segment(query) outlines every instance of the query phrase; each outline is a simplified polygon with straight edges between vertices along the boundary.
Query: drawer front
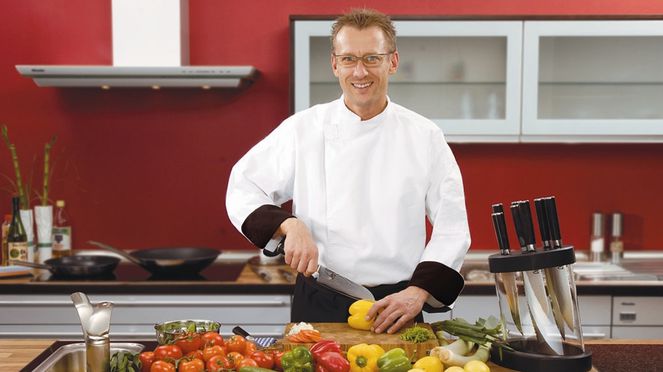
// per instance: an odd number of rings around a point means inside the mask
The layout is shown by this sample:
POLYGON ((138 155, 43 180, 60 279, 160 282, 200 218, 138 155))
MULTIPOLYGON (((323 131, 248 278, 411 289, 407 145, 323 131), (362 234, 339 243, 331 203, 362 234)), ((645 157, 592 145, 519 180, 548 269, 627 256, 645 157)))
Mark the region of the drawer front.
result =
POLYGON ((617 326, 640 325, 644 326, 651 325, 659 325, 663 326, 663 319, 660 315, 660 310, 663 305, 663 298, 659 297, 614 297, 613 306, 613 325, 617 326))
POLYGON ((612 338, 617 339, 663 339, 663 326, 659 327, 645 326, 614 326, 612 329, 612 338))
POLYGON ((578 297, 578 303, 580 315, 580 321, 583 326, 609 326, 611 323, 611 308, 612 304, 611 300, 611 296, 595 296, 587 295, 578 297))
POLYGON ((583 336, 583 340, 602 339, 607 339, 611 337, 611 326, 582 326, 583 336))

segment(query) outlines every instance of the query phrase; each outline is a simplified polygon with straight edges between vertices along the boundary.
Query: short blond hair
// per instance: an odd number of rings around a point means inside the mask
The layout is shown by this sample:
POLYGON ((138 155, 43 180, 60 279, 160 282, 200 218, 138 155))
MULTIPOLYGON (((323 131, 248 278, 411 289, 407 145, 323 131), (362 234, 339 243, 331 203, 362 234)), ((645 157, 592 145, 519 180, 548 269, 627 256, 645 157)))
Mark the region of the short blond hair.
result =
POLYGON ((396 50, 396 30, 389 16, 373 9, 361 8, 363 9, 351 9, 351 11, 337 18, 332 26, 331 33, 331 44, 332 52, 334 52, 334 43, 337 35, 344 26, 354 27, 361 30, 371 27, 377 27, 383 31, 385 38, 390 49, 389 52, 392 52, 396 50))

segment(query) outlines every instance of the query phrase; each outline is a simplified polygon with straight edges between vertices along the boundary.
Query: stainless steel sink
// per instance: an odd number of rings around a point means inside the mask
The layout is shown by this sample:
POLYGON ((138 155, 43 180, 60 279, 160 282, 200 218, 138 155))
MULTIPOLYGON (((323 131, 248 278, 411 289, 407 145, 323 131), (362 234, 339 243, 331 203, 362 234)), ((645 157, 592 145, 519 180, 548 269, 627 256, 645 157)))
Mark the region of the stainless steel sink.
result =
MULTIPOLYGON (((59 348, 38 366, 34 370, 34 372, 85 372, 86 368, 85 343, 75 343, 62 346, 59 348)), ((142 344, 134 343, 115 343, 111 342, 111 355, 121 351, 127 351, 133 353, 141 352, 144 347, 142 344)))

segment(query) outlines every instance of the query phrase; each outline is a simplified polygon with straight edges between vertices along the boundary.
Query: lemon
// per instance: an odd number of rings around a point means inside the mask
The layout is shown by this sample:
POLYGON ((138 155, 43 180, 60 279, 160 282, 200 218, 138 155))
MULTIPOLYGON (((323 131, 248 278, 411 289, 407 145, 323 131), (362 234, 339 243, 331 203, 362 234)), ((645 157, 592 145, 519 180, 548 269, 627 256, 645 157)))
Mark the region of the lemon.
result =
POLYGON ((463 368, 465 372, 490 372, 490 368, 483 362, 478 360, 474 360, 465 364, 464 368, 463 368))
POLYGON ((452 366, 445 370, 444 372, 465 372, 465 370, 461 367, 456 366, 452 366))

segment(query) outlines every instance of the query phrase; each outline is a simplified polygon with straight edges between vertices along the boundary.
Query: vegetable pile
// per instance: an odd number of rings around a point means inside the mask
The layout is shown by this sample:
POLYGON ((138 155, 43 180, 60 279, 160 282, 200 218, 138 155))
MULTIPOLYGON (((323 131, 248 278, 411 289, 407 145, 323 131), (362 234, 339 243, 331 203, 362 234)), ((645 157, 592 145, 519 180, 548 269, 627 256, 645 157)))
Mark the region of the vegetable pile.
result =
POLYGON ((424 342, 436 338, 434 334, 429 330, 423 327, 414 325, 416 326, 411 327, 407 329, 401 334, 400 338, 405 341, 411 341, 417 343, 424 342))

